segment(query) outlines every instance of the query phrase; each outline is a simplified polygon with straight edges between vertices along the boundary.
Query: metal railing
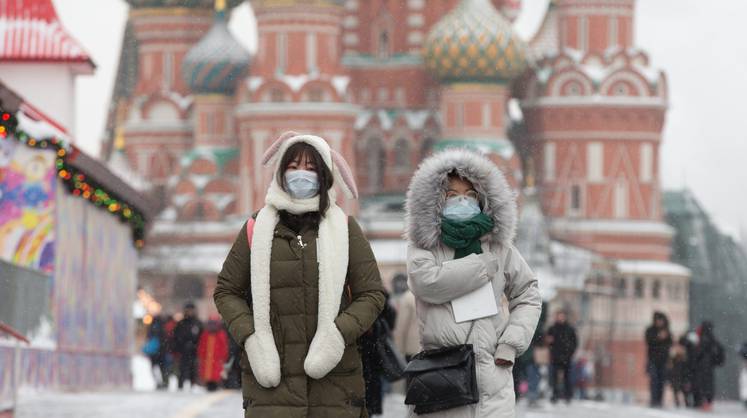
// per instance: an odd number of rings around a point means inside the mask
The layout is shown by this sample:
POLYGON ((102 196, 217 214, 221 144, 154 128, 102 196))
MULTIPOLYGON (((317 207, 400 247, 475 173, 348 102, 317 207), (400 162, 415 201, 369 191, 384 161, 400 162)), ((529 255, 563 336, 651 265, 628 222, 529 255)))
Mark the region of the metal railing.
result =
POLYGON ((7 413, 9 410, 12 417, 14 408, 17 403, 17 395, 20 378, 20 357, 21 343, 30 344, 29 340, 18 331, 6 324, 0 321, 0 335, 4 334, 11 336, 16 342, 14 348, 12 373, 10 383, 11 401, 10 405, 4 405, 0 404, 0 414, 7 413))

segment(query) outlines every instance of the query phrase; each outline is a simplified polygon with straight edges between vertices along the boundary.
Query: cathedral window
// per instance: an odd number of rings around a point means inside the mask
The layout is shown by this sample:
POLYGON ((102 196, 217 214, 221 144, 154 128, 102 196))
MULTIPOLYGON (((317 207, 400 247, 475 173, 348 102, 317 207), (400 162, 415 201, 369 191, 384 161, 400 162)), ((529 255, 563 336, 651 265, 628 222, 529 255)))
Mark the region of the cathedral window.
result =
POLYGON ((388 30, 383 30, 379 33, 378 42, 378 57, 381 59, 385 59, 389 58, 390 54, 390 35, 388 30))
POLYGON ((646 143, 641 146, 640 171, 640 180, 643 182, 651 182, 653 178, 653 148, 652 144, 646 143))
POLYGON ((603 179, 604 157, 603 150, 603 144, 599 142, 593 142, 588 144, 587 153, 588 181, 593 182, 601 182, 603 179))
POLYGON ((396 142, 394 149, 395 166, 397 170, 401 171, 405 171, 409 170, 410 166, 410 156, 409 145, 406 139, 402 138, 396 142))
POLYGON ((279 74, 283 74, 286 72, 287 62, 288 38, 286 33, 279 33, 277 36, 277 65, 276 70, 279 74))
POLYGON ((544 177, 546 181, 555 181, 555 156, 556 152, 554 143, 546 143, 544 147, 544 177))
POLYGON ((578 22, 578 49, 583 51, 587 51, 589 46, 589 21, 587 16, 580 16, 578 22))
POLYGON ((618 35, 619 31, 618 26, 618 18, 615 16, 611 16, 609 22, 609 41, 608 45, 613 48, 619 46, 618 35))
POLYGON ((368 140, 366 148, 366 170, 368 177, 368 190, 374 193, 384 187, 384 180, 386 160, 386 156, 382 141, 380 138, 372 138, 368 140))
POLYGON ((626 182, 620 178, 614 187, 614 217, 619 219, 628 217, 628 188, 626 182))
POLYGON ((173 61, 174 61, 173 53, 169 52, 165 52, 163 56, 163 71, 162 75, 163 79, 163 86, 166 91, 170 91, 173 81, 174 65, 173 61))
POLYGON ((627 296, 627 282, 626 278, 622 277, 624 278, 619 278, 617 282, 617 293, 619 297, 623 297, 627 296))
POLYGON ((655 280, 652 284, 652 297, 655 299, 659 299, 661 295, 661 283, 659 280, 655 280))
POLYGON ((577 216, 581 214, 582 210, 582 190, 580 185, 576 184, 571 186, 570 199, 570 207, 569 214, 572 216, 577 216))

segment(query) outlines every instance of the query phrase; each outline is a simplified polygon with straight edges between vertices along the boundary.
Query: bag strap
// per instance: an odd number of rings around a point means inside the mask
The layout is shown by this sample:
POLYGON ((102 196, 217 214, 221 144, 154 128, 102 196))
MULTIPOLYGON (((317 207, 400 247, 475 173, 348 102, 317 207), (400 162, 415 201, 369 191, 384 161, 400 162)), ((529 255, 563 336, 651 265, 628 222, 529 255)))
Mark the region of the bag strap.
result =
POLYGON ((472 320, 471 323, 469 331, 465 340, 464 344, 468 344, 466 343, 468 342, 474 327, 476 321, 472 320))
POLYGON ((250 217, 247 221, 246 227, 247 225, 246 231, 247 239, 249 247, 251 248, 255 223, 255 221, 254 217, 250 217))

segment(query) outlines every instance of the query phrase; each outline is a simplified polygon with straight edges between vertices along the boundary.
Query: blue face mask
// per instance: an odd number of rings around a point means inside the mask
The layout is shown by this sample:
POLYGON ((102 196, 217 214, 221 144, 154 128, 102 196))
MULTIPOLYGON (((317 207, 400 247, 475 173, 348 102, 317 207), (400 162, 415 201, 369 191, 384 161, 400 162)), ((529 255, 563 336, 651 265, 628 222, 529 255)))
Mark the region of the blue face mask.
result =
POLYGON ((285 172, 285 188, 293 199, 308 199, 317 195, 319 190, 318 176, 316 172, 304 170, 293 170, 285 172))
POLYGON ((454 221, 465 221, 470 219, 479 214, 481 210, 477 201, 473 198, 462 196, 455 196, 446 200, 446 202, 442 213, 444 218, 454 221))

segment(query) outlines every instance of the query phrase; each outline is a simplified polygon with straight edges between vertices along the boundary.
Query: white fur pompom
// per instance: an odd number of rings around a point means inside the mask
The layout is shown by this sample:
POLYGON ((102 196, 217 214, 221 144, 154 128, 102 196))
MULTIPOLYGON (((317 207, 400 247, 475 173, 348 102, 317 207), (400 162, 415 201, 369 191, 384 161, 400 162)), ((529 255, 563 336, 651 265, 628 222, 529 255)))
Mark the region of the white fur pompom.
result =
POLYGON ((321 379, 327 375, 341 360, 345 349, 345 342, 340 332, 334 324, 323 329, 318 329, 310 345, 309 350, 304 363, 304 369, 307 375, 314 379, 321 379))
POLYGON ((280 383, 281 377, 281 367, 278 352, 275 346, 274 338, 271 333, 257 331, 248 338, 245 343, 245 347, 250 365, 253 373, 257 381, 262 387, 269 388, 277 387, 280 383))

